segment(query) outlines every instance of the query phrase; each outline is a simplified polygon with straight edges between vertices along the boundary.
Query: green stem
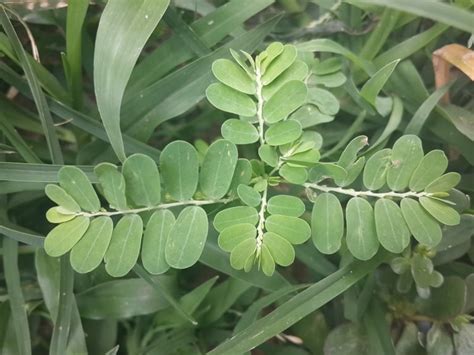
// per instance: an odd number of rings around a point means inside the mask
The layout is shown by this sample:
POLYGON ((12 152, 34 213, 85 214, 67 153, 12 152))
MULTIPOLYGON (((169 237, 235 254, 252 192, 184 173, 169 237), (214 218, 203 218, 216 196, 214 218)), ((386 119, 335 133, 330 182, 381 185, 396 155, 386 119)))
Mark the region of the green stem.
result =
POLYGON ((143 212, 156 210, 159 209, 166 209, 174 207, 189 205, 193 205, 197 206, 221 203, 225 204, 231 201, 231 199, 222 199, 218 200, 192 200, 162 204, 140 208, 124 210, 110 211, 103 211, 88 213, 90 212, 79 212, 74 215, 81 216, 89 217, 104 216, 109 216, 131 214, 135 214, 143 212))
POLYGON ((357 197, 361 196, 368 197, 385 198, 389 197, 400 198, 414 197, 419 198, 424 196, 429 197, 433 195, 432 193, 422 192, 418 192, 410 191, 401 193, 392 191, 386 192, 378 192, 380 193, 369 191, 357 191, 353 189, 347 189, 340 187, 332 187, 324 185, 319 185, 315 183, 305 183, 303 186, 307 188, 313 189, 325 192, 332 192, 357 197))

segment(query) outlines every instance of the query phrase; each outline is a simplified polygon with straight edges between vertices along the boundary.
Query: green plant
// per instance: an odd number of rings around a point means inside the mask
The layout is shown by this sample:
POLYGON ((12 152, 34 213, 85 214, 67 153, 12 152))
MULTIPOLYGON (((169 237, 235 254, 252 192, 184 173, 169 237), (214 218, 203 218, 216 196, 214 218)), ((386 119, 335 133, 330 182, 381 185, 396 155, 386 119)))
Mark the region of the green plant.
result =
POLYGON ((0 64, 1 89, 7 94, 0 98, 0 231, 4 236, 2 252, 4 282, 0 283, 0 344, 4 353, 99 354, 195 354, 245 353, 256 347, 265 353, 338 354, 349 352, 387 354, 472 352, 473 249, 470 245, 474 221, 470 204, 474 136, 469 121, 473 103, 468 80, 462 75, 446 85, 432 88, 432 67, 426 55, 447 42, 464 42, 474 20, 466 2, 421 4, 405 1, 315 1, 231 0, 223 5, 218 1, 110 0, 94 5, 80 0, 71 2, 67 9, 32 10, 1 5, 0 64), (24 48, 24 39, 35 37, 33 57, 24 48), (54 49, 64 47, 60 63, 54 60, 54 49), (11 20, 31 31, 25 38, 11 20), (439 104, 449 92, 451 103, 439 104))

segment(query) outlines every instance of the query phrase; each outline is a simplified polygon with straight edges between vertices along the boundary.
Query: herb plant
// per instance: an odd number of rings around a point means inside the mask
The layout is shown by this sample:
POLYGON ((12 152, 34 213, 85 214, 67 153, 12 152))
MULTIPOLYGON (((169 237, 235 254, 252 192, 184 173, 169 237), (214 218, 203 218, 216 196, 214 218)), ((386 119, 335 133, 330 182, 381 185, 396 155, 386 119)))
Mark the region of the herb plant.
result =
MULTIPOLYGON (((472 170, 472 126, 469 121, 472 98, 465 76, 438 85, 430 96, 424 84, 432 85, 424 62, 414 57, 421 50, 428 51, 433 40, 463 40, 473 18, 469 5, 435 2, 432 8, 404 1, 312 1, 232 0, 218 8, 206 1, 170 3, 166 0, 108 1, 103 11, 82 0, 70 2, 67 10, 47 10, 66 21, 66 52, 62 54, 64 78, 58 78, 25 50, 11 19, 28 28, 44 17, 25 23, 16 9, 1 5, 0 19, 5 33, 0 34, 0 78, 29 104, 23 109, 19 98, 0 98, 1 150, 14 152, 0 163, 4 276, 5 290, 0 307, 0 344, 6 353, 95 354, 201 354, 241 354, 258 347, 265 353, 311 354, 378 353, 384 354, 435 353, 438 347, 447 353, 471 353, 474 330, 471 320, 474 274, 471 241, 474 221, 470 201, 472 170), (439 22, 401 42, 398 29, 409 24, 427 26, 423 16, 439 22), (363 27, 353 19, 364 14, 380 17, 373 27, 355 36, 347 26, 363 27), (100 15, 93 52, 86 56, 91 12, 100 15), (268 19, 238 34, 235 28, 267 7, 268 19), (311 30, 340 23, 346 27, 341 33, 316 39, 311 30), (154 37, 161 31, 160 20, 175 34, 162 43, 154 37), (19 272, 18 260, 32 263, 33 276, 19 272), (137 60, 148 42, 157 42, 157 49, 137 60), (34 142, 16 129, 35 132, 42 140, 34 142), (305 22, 304 12, 321 13, 316 22, 305 22), (45 320, 52 331, 46 342, 40 330, 45 320), (189 25, 187 16, 195 10, 204 16, 189 25), (450 92, 452 103, 438 104, 450 92), (451 26, 458 28, 449 36, 441 36, 451 26), (175 6, 182 6, 187 12, 177 13, 175 6), (277 8, 283 15, 270 16, 277 8), (90 100, 93 89, 97 105, 90 100), (34 285, 30 292, 25 280, 34 285)), ((469 76, 469 68, 452 59, 451 63, 469 76)))

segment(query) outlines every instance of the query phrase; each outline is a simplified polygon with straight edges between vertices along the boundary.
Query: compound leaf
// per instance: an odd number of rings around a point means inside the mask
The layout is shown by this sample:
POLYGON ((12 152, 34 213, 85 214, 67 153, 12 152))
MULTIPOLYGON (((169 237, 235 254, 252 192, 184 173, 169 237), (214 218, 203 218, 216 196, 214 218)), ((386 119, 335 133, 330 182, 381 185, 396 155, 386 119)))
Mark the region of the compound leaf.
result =
POLYGON ((346 207, 346 213, 347 233, 346 237, 347 247, 354 257, 360 260, 369 260, 378 252, 379 244, 375 227, 375 220, 373 208, 367 200, 359 197, 354 197, 349 200, 346 207))
POLYGON ((221 127, 221 133, 224 138, 230 141, 235 144, 241 145, 254 143, 258 141, 259 137, 259 134, 255 126, 248 122, 237 119, 230 119, 225 121, 221 127))
POLYGON ((53 257, 58 257, 65 254, 72 249, 77 242, 82 238, 89 226, 90 220, 88 217, 82 216, 77 216, 77 217, 67 222, 61 224, 57 226, 48 233, 44 242, 44 248, 47 254, 53 257))
POLYGON ((196 191, 199 178, 199 164, 198 155, 195 148, 189 143, 182 141, 176 141, 167 145, 163 150, 160 156, 160 170, 165 190, 172 198, 178 201, 182 201, 191 199, 196 191))
POLYGON ((276 123, 268 128, 265 133, 265 139, 269 145, 273 146, 277 146, 282 145, 293 142, 301 136, 302 132, 302 128, 301 124, 297 121, 293 120, 288 120, 276 123))
POLYGON ((238 154, 236 146, 232 142, 225 140, 218 140, 209 147, 204 158, 200 174, 200 186, 203 193, 210 199, 218 199, 223 197, 228 192, 236 166, 238 158, 238 154))
POLYGON ((437 221, 431 217, 420 204, 418 201, 408 198, 403 198, 400 204, 401 210, 410 231, 418 242, 431 248, 437 246, 441 240, 442 236, 441 228, 437 221))
POLYGON ((126 184, 126 193, 128 199, 138 206, 153 206, 159 204, 161 200, 161 188, 160 175, 155 161, 151 158, 143 154, 134 154, 126 159, 123 165, 122 172, 124 176, 126 184))
POLYGON ((341 242, 344 231, 344 220, 342 207, 339 201, 335 195, 328 193, 323 193, 318 195, 314 203, 311 220, 312 229, 312 235, 314 244, 319 251, 325 254, 332 254, 338 251, 341 246, 341 242))
POLYGON ((128 208, 127 204, 126 193, 125 179, 123 175, 118 171, 116 166, 112 164, 108 163, 101 163, 94 168, 95 175, 97 176, 103 190, 104 195, 107 200, 112 208, 119 210, 124 210, 128 208))
POLYGON ((114 277, 121 277, 126 275, 133 267, 136 263, 139 256, 143 229, 143 222, 140 216, 135 214, 130 214, 122 217, 114 228, 111 241, 104 258, 106 272, 114 277))
POLYGON ((300 81, 293 80, 286 83, 264 104, 263 111, 263 116, 266 122, 270 123, 270 124, 278 122, 287 118, 295 110, 305 103, 307 95, 307 89, 305 84, 300 81))
POLYGON ((263 243, 268 249, 276 264, 283 266, 287 266, 291 265, 294 261, 295 256, 295 252, 293 246, 284 238, 275 233, 271 232, 266 232, 263 237, 263 243))
POLYGON ((141 253, 141 259, 143 263, 143 267, 150 273, 156 275, 165 273, 170 267, 166 261, 165 254, 166 245, 172 229, 175 223, 175 216, 170 210, 159 210, 154 212, 148 221, 145 230, 143 238, 143 243, 141 253))
POLYGON ((256 103, 247 95, 221 83, 214 83, 209 86, 206 91, 206 95, 210 103, 217 108, 223 111, 228 112, 247 117, 253 117, 257 112, 256 103))
POLYGON ((254 81, 250 77, 244 70, 232 61, 227 59, 217 59, 212 65, 212 71, 214 75, 219 81, 228 86, 243 93, 253 95, 256 90, 254 81))
POLYGON ((247 239, 255 239, 257 232, 256 228, 254 225, 247 223, 242 223, 225 228, 220 234, 218 238, 218 243, 219 247, 225 251, 230 252, 240 243, 247 239))
POLYGON ((408 245, 410 241, 410 232, 407 226, 400 209, 396 203, 387 199, 379 199, 375 205, 375 219, 377 235, 378 238, 383 247, 387 250, 394 253, 401 253, 408 245))
POLYGON ((395 191, 400 191, 408 187, 411 177, 423 158, 424 155, 420 138, 414 135, 405 135, 398 139, 394 144, 391 157, 392 165, 388 168, 387 179, 387 183, 390 188, 395 191))
POLYGON ((113 226, 112 218, 105 216, 101 216, 93 219, 83 237, 73 246, 70 256, 70 261, 74 270, 79 273, 87 273, 97 268, 102 261, 109 245, 112 236, 113 226))
POLYGON ((80 212, 80 207, 74 199, 63 189, 59 186, 54 184, 48 184, 45 188, 45 192, 49 199, 56 203, 59 206, 69 211, 74 212, 80 212))
POLYGON ((273 215, 283 215, 295 217, 300 217, 305 211, 305 206, 302 200, 297 197, 288 195, 278 195, 272 197, 268 200, 267 209, 268 212, 273 215))
POLYGON ((252 207, 242 206, 238 206, 225 209, 216 214, 213 223, 214 228, 219 232, 221 232, 226 228, 231 226, 240 224, 244 223, 248 223, 254 225, 258 222, 258 213, 256 209, 252 207))
POLYGON ((167 263, 172 267, 179 269, 188 268, 196 263, 201 255, 204 247, 208 232, 208 221, 206 212, 201 207, 195 206, 189 206, 182 210, 172 228, 166 244, 165 254, 167 263))
POLYGON ((409 185, 410 190, 415 192, 421 191, 425 188, 432 182, 443 174, 446 169, 448 165, 448 161, 446 156, 444 152, 440 150, 433 150, 426 154, 423 158, 418 166, 415 170, 410 180, 409 185))
POLYGON ((77 203, 83 210, 90 212, 97 212, 100 208, 100 202, 96 193, 85 173, 79 168, 72 166, 65 166, 59 170, 58 175, 59 184, 77 203))

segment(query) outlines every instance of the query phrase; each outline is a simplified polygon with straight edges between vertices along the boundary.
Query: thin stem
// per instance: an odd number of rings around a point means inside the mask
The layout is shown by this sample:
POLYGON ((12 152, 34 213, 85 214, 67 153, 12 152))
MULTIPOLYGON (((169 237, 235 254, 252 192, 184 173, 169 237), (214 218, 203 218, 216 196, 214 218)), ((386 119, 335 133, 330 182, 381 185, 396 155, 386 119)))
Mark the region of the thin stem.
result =
POLYGON ((265 215, 267 204, 267 194, 268 188, 265 188, 262 195, 261 204, 259 212, 259 220, 257 228, 257 236, 256 243, 257 251, 257 255, 259 255, 260 250, 263 243, 263 239, 265 222, 265 215))
POLYGON ((305 183, 304 186, 305 187, 325 192, 331 192, 348 195, 356 197, 361 196, 381 198, 385 198, 390 197, 399 198, 414 197, 419 198, 425 196, 429 197, 433 195, 432 193, 422 192, 416 192, 410 191, 402 193, 392 191, 386 192, 378 192, 380 193, 369 191, 357 191, 353 189, 347 189, 340 187, 332 187, 324 185, 319 185, 315 183, 305 183))
POLYGON ((256 89, 256 94, 258 103, 257 104, 258 132, 259 130, 260 141, 260 145, 261 145, 265 144, 264 133, 264 125, 263 110, 264 100, 262 92, 263 88, 262 78, 260 66, 258 65, 257 64, 255 71, 257 88, 256 89))
POLYGON ((160 209, 164 209, 181 206, 188 205, 194 205, 196 206, 213 204, 220 203, 227 203, 231 201, 231 199, 222 199, 218 200, 192 200, 177 202, 162 204, 140 208, 124 210, 110 211, 103 211, 88 213, 90 212, 80 212, 75 215, 88 217, 105 216, 109 216, 130 214, 134 214, 149 211, 160 209))

